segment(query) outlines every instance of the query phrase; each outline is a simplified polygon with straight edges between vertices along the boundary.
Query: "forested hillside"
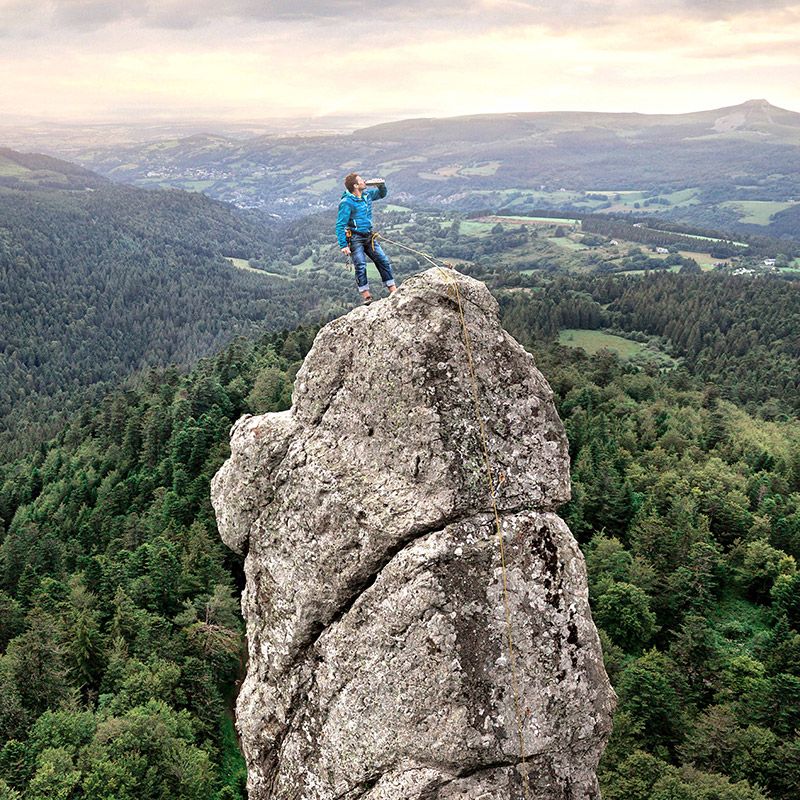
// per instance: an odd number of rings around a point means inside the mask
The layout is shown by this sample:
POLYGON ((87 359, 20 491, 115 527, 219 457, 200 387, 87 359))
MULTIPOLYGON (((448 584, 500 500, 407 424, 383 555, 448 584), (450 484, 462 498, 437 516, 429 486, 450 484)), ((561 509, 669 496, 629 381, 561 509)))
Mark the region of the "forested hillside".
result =
MULTIPOLYGON (((220 543, 208 498, 209 480, 227 455, 229 426, 242 414, 287 408, 295 375, 316 328, 277 333, 337 315, 351 305, 355 290, 324 214, 287 225, 182 191, 154 192, 113 185, 52 160, 15 160, 16 182, 0 188, 0 461, 0 773, 0 800, 243 800, 244 775, 229 712, 242 669, 241 565, 220 543)), ((553 388, 571 443, 573 501, 562 510, 587 555, 592 603, 611 677, 622 701, 601 775, 606 800, 790 800, 800 792, 800 582, 796 562, 800 555, 800 286, 793 271, 738 275, 706 272, 686 253, 657 254, 557 220, 481 219, 390 206, 376 218, 401 278, 427 264, 399 244, 452 260, 495 291, 506 328, 533 352, 553 388), (626 362, 603 350, 593 356, 556 344, 565 329, 621 340, 640 349, 626 362)))
MULTIPOLYGON (((718 394, 770 419, 785 418, 800 414, 800 282, 778 278, 751 278, 734 276, 655 273, 637 278, 559 277, 546 282, 533 277, 530 287, 500 294, 507 328, 524 342, 532 335, 553 340, 561 328, 611 329, 640 340, 661 339, 660 346, 682 361, 683 369, 713 385, 718 394)), ((499 275, 495 285, 502 285, 504 277, 499 275)))
POLYGON ((605 800, 743 800, 795 798, 800 790, 800 574, 800 433, 795 422, 759 423, 731 403, 720 401, 713 385, 698 392, 684 374, 649 375, 623 368, 602 352, 590 360, 577 351, 548 350, 539 362, 558 395, 558 408, 567 428, 572 458, 573 501, 562 511, 586 553, 593 612, 603 640, 606 664, 620 699, 612 739, 600 767, 605 800))
MULTIPOLYGON (((231 800, 242 797, 243 768, 226 711, 240 666, 241 628, 235 596, 241 565, 219 543, 208 498, 208 480, 227 454, 228 426, 242 413, 286 408, 295 372, 313 337, 313 329, 237 342, 184 377, 172 370, 150 373, 146 381, 87 406, 54 441, 21 460, 0 467, 0 708, 0 797, 29 800, 157 800, 231 800)), ((552 342, 562 325, 599 325, 606 302, 621 305, 615 314, 635 313, 634 284, 607 277, 582 286, 567 275, 548 286, 499 290, 506 327, 532 349, 553 389, 571 444, 573 499, 562 511, 586 553, 594 615, 601 630, 608 669, 620 698, 613 738, 602 763, 601 779, 606 800, 792 800, 800 791, 800 573, 800 432, 795 421, 760 421, 729 400, 700 372, 701 358, 666 371, 647 364, 640 369, 603 351, 592 357, 552 342)), ((784 282, 686 283, 660 276, 638 283, 656 306, 682 302, 707 334, 709 347, 725 348, 725 331, 750 330, 795 285, 784 282), (679 292, 726 292, 727 319, 717 320, 717 305, 679 292)), ((778 332, 763 345, 776 354, 786 336, 778 332)), ((746 371, 733 369, 728 380, 747 383, 746 371)))
POLYGON ((301 331, 250 342, 238 341, 182 379, 174 370, 151 373, 142 389, 116 392, 94 406, 88 404, 55 441, 24 460, 0 468, 0 698, 0 797, 33 800, 84 798, 94 800, 232 800, 243 797, 244 765, 238 750, 229 712, 242 666, 242 626, 235 592, 241 564, 219 541, 209 498, 209 480, 226 456, 229 426, 243 413, 284 409, 290 400, 291 382, 314 335, 301 331))
POLYGON ((42 431, 52 434, 63 421, 62 411, 77 408, 88 391, 152 366, 187 365, 219 349, 238 333, 264 329, 279 330, 341 312, 350 284, 343 270, 314 276, 299 275, 282 256, 287 251, 299 252, 302 227, 279 230, 263 216, 241 211, 196 194, 174 191, 148 191, 112 185, 95 177, 95 188, 52 190, 30 181, 21 188, 0 191, 0 451, 40 440, 42 431), (227 258, 253 259, 263 269, 236 269, 227 258))
MULTIPOLYGON (((242 333, 293 328, 297 324, 327 319, 358 302, 350 271, 334 240, 331 215, 319 214, 288 224, 181 191, 146 191, 114 185, 77 167, 50 159, 15 154, 16 189, 0 189, 0 452, 19 453, 57 431, 68 413, 91 396, 98 399, 110 384, 153 366, 188 367, 242 333), (54 181, 60 174, 65 182, 61 190, 41 186, 40 180, 54 181)), ((606 234, 574 225, 574 231, 523 216, 475 220, 450 212, 418 211, 385 203, 376 207, 376 221, 400 278, 427 265, 404 246, 453 260, 469 273, 488 277, 497 285, 543 290, 563 309, 575 292, 588 292, 594 300, 591 326, 575 321, 578 327, 610 327, 639 336, 660 336, 673 355, 691 359, 693 367, 720 384, 724 396, 749 403, 753 411, 774 397, 793 405, 797 394, 791 370, 797 347, 791 336, 780 333, 794 318, 783 313, 797 292, 789 288, 785 297, 773 278, 741 301, 752 310, 729 332, 724 307, 739 289, 721 290, 717 275, 675 285, 694 293, 692 325, 682 313, 684 299, 647 319, 651 296, 632 283, 622 306, 604 307, 620 293, 592 277, 647 270, 701 269, 694 260, 702 255, 676 250, 660 257, 636 243, 609 239, 631 231, 657 245, 665 233, 612 221, 606 234), (695 321, 709 303, 719 307, 708 331, 695 321), (716 359, 719 335, 724 337, 724 376, 716 359), (555 277, 563 271, 585 276, 562 285, 555 277)), ((754 268, 774 250, 767 240, 753 238, 741 263, 754 268)), ((552 319, 547 309, 530 322, 540 327, 545 319, 553 337, 567 323, 552 319)), ((795 251, 785 247, 786 278, 790 278, 795 251)), ((680 248, 700 239, 684 236, 680 248)), ((714 252, 726 243, 712 242, 714 252)))

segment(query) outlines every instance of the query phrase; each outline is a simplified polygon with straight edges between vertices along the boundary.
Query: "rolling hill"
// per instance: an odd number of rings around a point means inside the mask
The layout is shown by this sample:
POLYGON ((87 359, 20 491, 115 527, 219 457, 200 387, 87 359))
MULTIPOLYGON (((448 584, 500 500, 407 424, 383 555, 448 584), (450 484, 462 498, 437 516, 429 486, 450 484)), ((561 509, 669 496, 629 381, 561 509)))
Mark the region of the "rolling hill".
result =
POLYGON ((264 136, 241 141, 222 136, 202 135, 138 145, 95 148, 75 156, 83 164, 114 180, 143 186, 184 188, 285 217, 332 206, 338 198, 341 177, 353 169, 387 176, 393 199, 417 205, 442 205, 464 210, 487 208, 495 210, 553 208, 654 213, 691 224, 725 223, 725 227, 747 230, 755 218, 761 233, 785 235, 800 237, 793 212, 800 182, 800 114, 773 106, 765 100, 752 100, 740 105, 680 115, 565 112, 498 114, 436 119, 414 119, 372 126, 342 136, 264 136))

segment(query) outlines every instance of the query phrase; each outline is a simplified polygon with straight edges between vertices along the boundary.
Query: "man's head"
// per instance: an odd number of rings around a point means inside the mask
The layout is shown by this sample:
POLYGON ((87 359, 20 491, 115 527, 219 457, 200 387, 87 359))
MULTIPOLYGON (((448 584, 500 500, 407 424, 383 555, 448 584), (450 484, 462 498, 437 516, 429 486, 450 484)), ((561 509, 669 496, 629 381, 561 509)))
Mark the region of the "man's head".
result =
POLYGON ((358 173, 350 173, 345 177, 344 182, 345 187, 349 192, 354 193, 354 190, 358 189, 360 191, 366 187, 366 184, 358 173))

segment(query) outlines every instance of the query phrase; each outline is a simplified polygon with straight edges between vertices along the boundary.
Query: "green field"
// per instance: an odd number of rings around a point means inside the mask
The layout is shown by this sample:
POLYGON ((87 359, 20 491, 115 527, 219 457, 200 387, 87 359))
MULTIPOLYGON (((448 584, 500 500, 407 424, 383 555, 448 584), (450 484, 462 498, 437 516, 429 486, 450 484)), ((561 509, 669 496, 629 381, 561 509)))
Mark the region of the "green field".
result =
POLYGON ((326 179, 321 179, 313 182, 308 185, 307 189, 317 192, 326 192, 334 190, 339 184, 338 178, 328 178, 326 179))
POLYGON ((699 203, 697 196, 699 193, 699 188, 690 188, 688 189, 680 190, 672 193, 660 195, 659 197, 669 200, 673 206, 680 205, 693 205, 699 203))
POLYGON ((637 195, 642 196, 645 194, 642 190, 624 190, 602 189, 592 189, 587 191, 587 193, 596 194, 602 194, 610 196, 618 195, 623 196, 637 195))
POLYGON ((559 343, 568 346, 581 348, 591 355, 602 349, 607 349, 617 353, 622 359, 628 359, 641 352, 645 346, 640 343, 617 336, 593 330, 566 329, 559 332, 559 343))
POLYGON ((536 217, 520 215, 509 215, 503 214, 492 218, 499 221, 508 220, 513 222, 528 223, 551 223, 555 225, 562 225, 567 224, 580 226, 581 221, 573 218, 549 217, 536 217))
POLYGON ((0 176, 5 177, 15 177, 24 175, 29 173, 30 170, 14 162, 0 158, 0 176))
POLYGON ((777 213, 785 210, 795 204, 788 202, 766 201, 740 201, 727 201, 720 204, 724 207, 730 208, 740 214, 739 222, 766 226, 770 224, 772 216, 777 213))
POLYGON ((631 190, 613 192, 595 190, 589 194, 606 194, 613 206, 601 210, 605 212, 618 211, 628 211, 635 210, 642 213, 652 213, 666 210, 671 207, 696 205, 699 201, 697 197, 699 189, 694 187, 685 189, 653 195, 645 191, 631 190), (666 206, 657 203, 645 204, 648 200, 653 201, 659 199, 667 200, 670 204, 666 206), (637 203, 640 208, 635 208, 637 203))
POLYGON ((311 269, 314 267, 314 263, 313 256, 310 256, 302 262, 294 266, 299 271, 306 271, 311 269))
POLYGON ((23 165, 18 164, 13 161, 0 157, 0 178, 14 178, 26 183, 37 185, 43 182, 62 184, 66 184, 70 181, 64 174, 46 169, 31 169, 23 165))
POLYGON ((586 246, 567 237, 548 237, 547 240, 557 246, 569 250, 576 251, 588 249, 586 246))
POLYGON ((459 229, 460 233, 471 236, 483 237, 489 235, 495 223, 475 221, 473 220, 465 220, 461 222, 459 229))
POLYGON ((181 188, 187 189, 187 191, 202 192, 213 186, 216 182, 215 180, 189 180, 180 182, 181 188))
MULTIPOLYGON (((717 263, 723 263, 730 264, 732 260, 723 258, 715 258, 705 252, 684 250, 679 250, 678 254, 684 257, 692 259, 696 261, 703 271, 713 270, 717 263)), ((667 254, 651 253, 647 253, 651 258, 663 260, 667 258, 667 254)), ((675 265, 668 270, 675 272, 680 271, 680 265, 675 265)))
POLYGON ((238 269, 263 275, 288 279, 286 275, 282 275, 279 273, 270 272, 254 268, 250 266, 250 262, 248 260, 231 257, 225 257, 225 259, 238 269))
POLYGON ((499 167, 501 166, 501 162, 497 161, 491 161, 470 167, 465 167, 460 170, 460 174, 467 176, 487 176, 494 175, 499 167))

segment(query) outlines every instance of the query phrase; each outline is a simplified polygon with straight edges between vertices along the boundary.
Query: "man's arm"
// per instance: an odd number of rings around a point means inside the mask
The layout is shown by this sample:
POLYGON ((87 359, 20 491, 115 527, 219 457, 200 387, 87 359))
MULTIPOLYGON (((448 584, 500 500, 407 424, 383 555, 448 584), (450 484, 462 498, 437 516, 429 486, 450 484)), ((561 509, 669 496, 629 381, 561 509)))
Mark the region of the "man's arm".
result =
POLYGON ((382 179, 375 179, 368 182, 369 188, 366 190, 373 201, 387 197, 387 190, 385 181, 382 179))
POLYGON ((336 227, 336 232, 339 248, 344 249, 348 247, 348 242, 346 236, 346 227, 350 218, 350 206, 345 197, 340 202, 338 212, 336 227))

